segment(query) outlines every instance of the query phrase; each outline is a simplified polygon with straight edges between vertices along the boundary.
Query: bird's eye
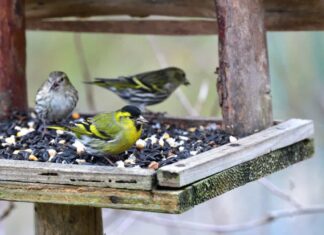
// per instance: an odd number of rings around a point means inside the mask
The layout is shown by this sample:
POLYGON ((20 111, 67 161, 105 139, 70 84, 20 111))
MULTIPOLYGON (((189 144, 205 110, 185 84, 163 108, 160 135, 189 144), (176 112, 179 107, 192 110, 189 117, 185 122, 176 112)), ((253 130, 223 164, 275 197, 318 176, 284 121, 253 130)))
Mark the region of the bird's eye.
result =
POLYGON ((64 78, 62 77, 57 81, 60 83, 62 83, 64 80, 64 78))

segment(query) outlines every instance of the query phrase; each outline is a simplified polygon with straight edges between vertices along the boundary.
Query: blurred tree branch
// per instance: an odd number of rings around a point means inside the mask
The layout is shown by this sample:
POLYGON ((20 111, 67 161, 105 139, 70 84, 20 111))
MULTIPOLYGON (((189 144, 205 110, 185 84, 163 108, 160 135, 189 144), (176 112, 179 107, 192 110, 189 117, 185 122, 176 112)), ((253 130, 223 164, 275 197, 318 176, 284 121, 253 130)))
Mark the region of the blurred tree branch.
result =
MULTIPOLYGON (((159 64, 161 68, 164 68, 169 66, 166 59, 164 55, 157 44, 154 36, 147 36, 147 38, 149 42, 151 47, 155 53, 155 55, 159 64)), ((198 116, 199 114, 191 104, 189 100, 185 94, 184 94, 180 88, 179 88, 177 89, 176 89, 175 93, 178 99, 184 108, 190 116, 198 116)))
MULTIPOLYGON (((85 54, 82 43, 81 34, 77 33, 75 33, 74 36, 74 42, 78 60, 79 62, 82 73, 83 79, 85 81, 91 81, 91 76, 89 70, 89 69, 85 56, 85 54)), ((94 97, 93 93, 92 86, 88 85, 84 87, 86 88, 85 89, 87 105, 91 112, 95 112, 96 110, 96 106, 94 101, 94 97)))
POLYGON ((283 190, 279 188, 266 178, 263 178, 257 181, 264 186, 266 188, 273 194, 278 197, 286 201, 296 208, 298 209, 303 207, 303 205, 297 201, 297 200, 287 193, 283 191, 283 190))
POLYGON ((127 219, 123 223, 119 223, 118 229, 113 230, 115 234, 120 234, 127 230, 137 219, 164 226, 176 227, 189 229, 207 232, 213 232, 226 233, 235 232, 253 229, 260 226, 273 222, 277 220, 290 217, 306 215, 311 214, 324 213, 324 205, 309 206, 305 207, 290 195, 279 188, 270 181, 266 179, 259 180, 259 182, 265 187, 273 194, 278 197, 288 202, 296 208, 291 209, 275 210, 267 213, 263 216, 243 223, 230 225, 219 225, 198 223, 164 218, 154 215, 142 212, 123 212, 122 220, 127 219))
POLYGON ((7 207, 0 215, 0 222, 2 221, 7 217, 8 217, 15 207, 15 206, 13 202, 9 202, 7 207))
POLYGON ((270 223, 280 219, 296 216, 300 216, 309 214, 324 213, 324 205, 317 206, 311 206, 298 209, 277 210, 270 212, 263 216, 259 218, 243 223, 239 224, 227 225, 218 225, 197 223, 193 222, 181 221, 176 221, 156 216, 144 214, 145 213, 136 214, 136 218, 144 221, 153 223, 158 224, 164 226, 177 226, 189 229, 197 230, 207 232, 214 232, 227 233, 248 230, 270 223))

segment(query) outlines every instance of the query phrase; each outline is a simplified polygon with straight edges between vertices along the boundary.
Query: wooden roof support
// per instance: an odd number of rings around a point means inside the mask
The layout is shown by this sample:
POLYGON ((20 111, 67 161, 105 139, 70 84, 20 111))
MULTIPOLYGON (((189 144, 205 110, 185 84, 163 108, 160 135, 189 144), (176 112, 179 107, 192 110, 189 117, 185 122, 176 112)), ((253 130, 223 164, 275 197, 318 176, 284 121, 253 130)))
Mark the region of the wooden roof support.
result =
POLYGON ((215 0, 219 33, 219 75, 217 85, 218 94, 223 116, 223 125, 226 131, 236 136, 245 136, 259 131, 269 127, 272 123, 272 107, 270 91, 270 83, 268 67, 268 60, 266 40, 266 31, 264 25, 264 12, 262 0, 215 0))
POLYGON ((0 118, 8 116, 12 110, 18 110, 23 111, 27 109, 27 98, 25 74, 26 61, 25 42, 25 32, 24 9, 23 0, 0 0, 0 7, 1 11, 0 18, 0 118))
MULTIPOLYGON (((26 0, 26 12, 27 24, 26 28, 30 30, 42 30, 88 32, 126 33, 137 34, 156 34, 179 35, 217 34, 217 28, 214 24, 216 17, 214 0, 168 0, 158 1, 136 0, 112 0, 108 1, 96 0, 49 0, 45 1, 33 0, 26 0), (80 17, 113 16, 111 15, 141 17, 141 20, 128 19, 118 20, 104 19, 96 20, 85 18, 73 20, 62 19, 61 17, 80 17), (160 19, 145 18, 149 16, 155 16, 178 17, 177 20, 164 19, 160 19)), ((271 31, 308 30, 324 30, 324 2, 320 0, 264 0, 262 5, 265 10, 265 21, 266 29, 271 31)))

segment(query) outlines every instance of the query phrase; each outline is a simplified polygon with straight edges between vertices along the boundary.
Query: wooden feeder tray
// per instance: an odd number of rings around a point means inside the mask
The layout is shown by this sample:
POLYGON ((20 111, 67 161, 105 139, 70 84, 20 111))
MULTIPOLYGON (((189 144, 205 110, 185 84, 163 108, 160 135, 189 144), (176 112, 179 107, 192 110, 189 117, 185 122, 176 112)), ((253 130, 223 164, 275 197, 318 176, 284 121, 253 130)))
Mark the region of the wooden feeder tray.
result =
MULTIPOLYGON (((168 213, 181 213, 216 196, 277 171, 285 168, 293 164, 311 157, 314 151, 313 136, 314 131, 313 122, 309 120, 291 119, 283 122, 276 122, 272 127, 238 140, 237 142, 224 145, 170 165, 164 166, 155 171, 150 169, 119 168, 103 166, 71 165, 25 161, 5 160, 0 160, 0 199, 7 200, 31 202, 76 205, 84 205, 96 207, 104 207, 168 213)), ((220 121, 213 119, 195 119, 165 118, 164 122, 186 126, 203 125, 220 121)))

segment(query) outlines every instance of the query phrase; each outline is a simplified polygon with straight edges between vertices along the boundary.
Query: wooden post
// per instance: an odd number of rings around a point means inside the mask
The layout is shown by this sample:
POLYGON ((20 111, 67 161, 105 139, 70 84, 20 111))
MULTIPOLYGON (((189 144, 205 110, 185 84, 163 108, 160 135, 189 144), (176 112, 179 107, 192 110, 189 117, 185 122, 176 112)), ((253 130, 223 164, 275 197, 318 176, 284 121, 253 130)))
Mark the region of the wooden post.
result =
POLYGON ((24 0, 1 0, 0 3, 0 118, 8 116, 12 110, 18 110, 23 111, 27 110, 27 98, 25 74, 25 60, 26 56, 25 47, 26 46, 25 39, 24 3, 24 0))
POLYGON ((83 206, 61 205, 55 204, 35 203, 35 234, 38 235, 92 235, 102 235, 103 233, 102 223, 101 208, 83 206))
POLYGON ((268 69, 268 63, 266 43, 266 33, 264 25, 264 12, 262 0, 215 0, 218 25, 219 39, 219 76, 217 86, 220 104, 222 111, 224 123, 224 128, 230 133, 237 136, 245 136, 269 127, 272 123, 272 108, 270 90, 270 81, 268 69))

